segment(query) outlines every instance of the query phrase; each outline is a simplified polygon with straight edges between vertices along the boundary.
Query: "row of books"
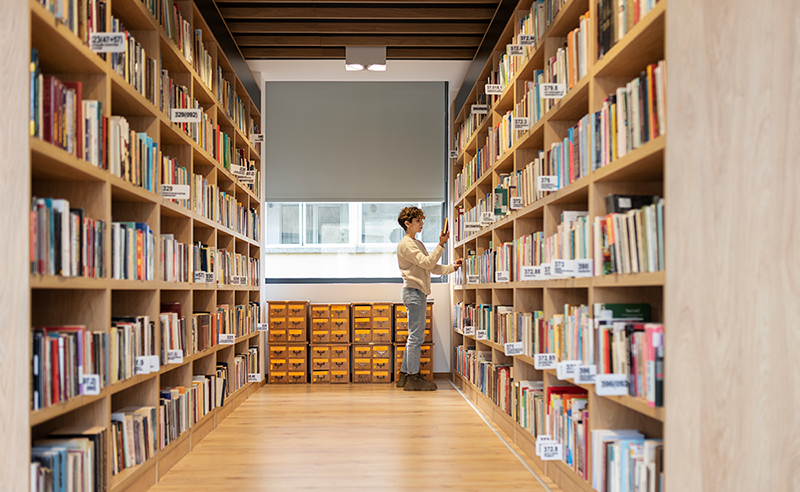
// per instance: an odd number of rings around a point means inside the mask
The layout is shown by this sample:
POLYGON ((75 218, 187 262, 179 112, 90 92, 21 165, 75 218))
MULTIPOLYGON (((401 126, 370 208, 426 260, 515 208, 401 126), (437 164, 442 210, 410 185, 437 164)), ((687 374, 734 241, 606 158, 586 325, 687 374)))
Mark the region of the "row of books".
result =
POLYGON ((463 206, 458 206, 458 211, 454 220, 454 228, 455 241, 462 240, 478 231, 480 228, 489 226, 495 221, 494 212, 494 197, 492 191, 478 200, 476 206, 470 209, 465 211, 463 206), (490 216, 484 214, 491 214, 490 216))
POLYGON ((156 187, 158 176, 157 168, 162 156, 157 143, 145 132, 137 132, 132 130, 127 119, 122 116, 111 116, 108 121, 108 168, 111 173, 151 192, 158 193, 156 187))
POLYGON ((514 114, 513 111, 507 111, 501 118, 499 123, 488 130, 487 140, 488 154, 490 165, 494 165, 498 160, 502 156, 513 146, 516 141, 519 132, 513 130, 512 126, 514 114))
POLYGON ((193 54, 193 30, 188 20, 186 20, 180 12, 179 5, 174 3, 173 8, 172 16, 170 16, 169 22, 165 22, 163 26, 168 37, 172 39, 179 51, 190 64, 193 64, 194 59, 193 54))
MULTIPOLYGON (((517 118, 529 118, 529 123, 532 126, 542 118, 546 109, 546 99, 543 98, 542 84, 544 83, 544 70, 533 70, 533 81, 525 81, 525 87, 523 97, 515 104, 513 116, 517 118)), ((526 130, 517 130, 515 134, 515 140, 521 137, 526 130)))
POLYGON ((245 118, 246 114, 246 108, 242 100, 235 91, 235 85, 227 80, 224 75, 222 67, 218 65, 217 70, 217 78, 216 95, 218 100, 235 124, 242 132, 246 131, 245 118))
POLYGON ((149 56, 144 48, 125 27, 120 20, 112 16, 110 26, 110 33, 124 33, 126 40, 125 52, 119 53, 111 53, 111 68, 151 103, 156 106, 161 88, 159 82, 161 71, 160 55, 158 60, 149 56))
POLYGON ((463 168, 456 176, 455 180, 456 192, 458 197, 462 197, 467 190, 486 174, 491 166, 488 155, 488 146, 484 145, 470 161, 463 168))
POLYGON ((256 160, 248 159, 247 154, 248 153, 246 149, 236 148, 234 159, 235 159, 234 164, 245 168, 246 170, 255 172, 255 178, 253 182, 243 182, 237 175, 237 178, 243 186, 253 192, 258 197, 260 197, 260 190, 258 185, 261 181, 261 171, 256 168, 255 161, 256 160))
POLYGON ((106 427, 75 426, 62 428, 51 432, 47 438, 34 440, 31 450, 30 487, 31 492, 55 492, 71 490, 89 492, 101 492, 109 489, 107 477, 107 459, 108 445, 106 427))
POLYGON ((464 260, 462 268, 457 271, 455 277, 455 285, 462 285, 482 283, 488 283, 492 281, 493 277, 493 271, 492 250, 487 250, 479 255, 472 254, 467 256, 464 260))
MULTIPOLYGON (((486 113, 470 111, 465 117, 459 129, 456 133, 454 140, 454 150, 458 150, 460 152, 464 150, 472 137, 488 116, 486 113)), ((483 105, 487 105, 487 98, 485 93, 480 93, 477 98, 476 104, 483 105)))
POLYGON ((654 8, 658 0, 598 0, 597 4, 598 20, 598 59, 602 59, 604 55, 636 25, 649 12, 654 8))
MULTIPOLYGON (((563 47, 558 48, 555 55, 546 60, 544 68, 546 83, 564 84, 566 90, 573 88, 589 71, 589 41, 591 34, 591 25, 590 12, 586 11, 579 19, 579 27, 568 33, 563 47)), ((556 103, 557 99, 548 99, 545 112, 553 107, 556 103)))
MULTIPOLYGON (((188 170, 184 167, 179 165, 176 159, 165 155, 162 157, 161 172, 161 183, 169 185, 191 185, 188 170)), ((172 199, 172 201, 188 209, 191 209, 191 197, 188 199, 172 199)))
POLYGON ((591 483, 595 490, 614 492, 664 492, 663 458, 664 446, 662 439, 648 439, 640 432, 634 429, 627 430, 595 429, 591 431, 591 451, 592 470, 591 483))
POLYGON ((90 34, 98 32, 105 32, 106 28, 105 22, 106 16, 106 2, 101 0, 88 0, 84 2, 80 2, 67 0, 38 0, 49 12, 53 14, 57 21, 63 24, 85 44, 89 44, 90 34))
POLYGON ((234 195, 219 190, 219 209, 215 219, 220 224, 236 232, 258 241, 260 226, 260 215, 255 208, 248 208, 238 201, 234 195))
POLYGON ((201 29, 195 29, 193 39, 195 56, 193 62, 193 68, 198 75, 205 86, 210 90, 212 89, 214 74, 213 63, 213 59, 206 49, 202 37, 203 34, 201 29))
POLYGON ((155 236, 153 231, 147 223, 135 222, 113 222, 111 229, 111 242, 112 278, 126 280, 143 280, 150 281, 155 280, 155 236))
POLYGON ((161 280, 168 282, 194 282, 194 270, 192 266, 192 247, 196 247, 175 240, 173 234, 162 234, 160 237, 160 263, 161 280))
POLYGON ((30 221, 30 270, 32 274, 98 278, 105 277, 105 222, 86 217, 83 209, 71 208, 68 200, 62 199, 33 197, 31 202, 30 221))
POLYGON ((234 359, 234 372, 232 392, 234 392, 246 385, 249 380, 249 374, 255 374, 259 373, 258 346, 250 346, 246 352, 235 354, 234 359))
POLYGON ((157 411, 155 407, 144 406, 140 407, 130 406, 111 412, 111 423, 112 475, 116 475, 126 469, 143 464, 156 455, 157 417, 157 411))
POLYGON ((664 271, 664 203, 663 198, 656 196, 628 195, 609 195, 607 199, 616 204, 623 203, 626 207, 613 206, 606 209, 610 212, 604 217, 595 217, 594 223, 595 251, 595 270, 598 275, 604 275, 616 273, 628 274, 633 273, 664 271), (639 208, 631 208, 634 203, 639 208))

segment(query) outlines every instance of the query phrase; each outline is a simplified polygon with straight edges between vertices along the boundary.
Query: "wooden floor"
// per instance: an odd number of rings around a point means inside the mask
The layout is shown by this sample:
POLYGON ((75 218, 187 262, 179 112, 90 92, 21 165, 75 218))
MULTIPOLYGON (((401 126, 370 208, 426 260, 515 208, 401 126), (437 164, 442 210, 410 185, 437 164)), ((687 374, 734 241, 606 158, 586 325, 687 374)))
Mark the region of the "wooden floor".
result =
POLYGON ((437 380, 440 389, 435 392, 406 392, 391 385, 267 385, 251 397, 169 472, 151 491, 224 491, 347 490, 390 491, 421 490, 498 491, 519 490, 542 492, 546 490, 446 380, 437 380))

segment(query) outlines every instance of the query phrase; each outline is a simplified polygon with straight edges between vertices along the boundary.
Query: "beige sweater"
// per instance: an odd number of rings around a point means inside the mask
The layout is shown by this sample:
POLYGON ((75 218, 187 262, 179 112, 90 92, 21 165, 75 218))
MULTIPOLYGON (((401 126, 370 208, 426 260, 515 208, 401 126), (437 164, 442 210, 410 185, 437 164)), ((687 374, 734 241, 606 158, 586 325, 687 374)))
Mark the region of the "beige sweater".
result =
POLYGON ((432 254, 428 253, 423 243, 406 235, 401 240, 398 245, 397 252, 398 262, 404 281, 404 287, 420 289, 426 296, 431 294, 431 284, 430 277, 431 273, 441 275, 452 273, 456 268, 452 265, 437 265, 444 251, 443 246, 437 245, 432 254))

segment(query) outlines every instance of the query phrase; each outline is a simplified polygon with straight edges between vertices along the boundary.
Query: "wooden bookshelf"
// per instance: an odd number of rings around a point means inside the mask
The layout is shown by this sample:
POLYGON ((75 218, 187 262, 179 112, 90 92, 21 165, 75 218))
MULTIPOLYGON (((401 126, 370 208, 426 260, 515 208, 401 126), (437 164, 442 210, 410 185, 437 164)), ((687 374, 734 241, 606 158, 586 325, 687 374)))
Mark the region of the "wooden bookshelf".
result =
MULTIPOLYGON (((154 192, 116 176, 37 137, 29 137, 28 205, 32 196, 69 199, 71 208, 85 208, 87 217, 104 221, 106 228, 104 257, 107 276, 101 278, 67 277, 29 274, 25 295, 30 297, 30 321, 20 327, 28 340, 32 326, 84 324, 90 332, 109 332, 113 316, 148 316, 155 324, 156 354, 160 349, 159 316, 161 302, 180 302, 191 335, 191 314, 197 312, 213 312, 218 304, 237 306, 260 301, 259 286, 167 281, 161 278, 160 263, 156 260, 154 281, 112 279, 110 223, 123 220, 146 222, 155 235, 155 258, 160 256, 160 234, 174 234, 177 240, 188 245, 200 243, 260 261, 261 240, 232 229, 195 211, 191 197, 189 208, 161 196, 161 161, 156 164, 154 192)), ((158 371, 134 376, 103 387, 97 396, 81 395, 42 409, 31 411, 30 395, 24 399, 28 407, 29 441, 47 437, 50 432, 68 425, 104 426, 111 436, 110 413, 124 406, 159 406, 159 388, 181 386, 190 388, 193 374, 212 374, 217 362, 228 362, 230 389, 223 405, 212 410, 143 464, 123 470, 112 477, 110 465, 106 479, 112 492, 148 489, 264 383, 265 340, 261 331, 254 330, 236 338, 233 345, 214 345, 197 353, 184 355, 183 362, 160 365, 158 371), (247 382, 235 389, 234 356, 257 345, 262 382, 247 382)), ((90 95, 85 91, 82 99, 100 100, 104 116, 125 116, 137 132, 146 132, 158 146, 159 156, 173 157, 188 173, 194 198, 194 173, 199 174, 246 208, 262 213, 261 182, 254 192, 205 149, 170 120, 169 109, 161 110, 112 69, 109 55, 105 61, 36 0, 28 0, 30 39, 26 57, 30 58, 30 48, 37 49, 41 72, 64 81, 79 81, 92 87, 90 95)), ((213 35, 197 5, 190 0, 174 2, 193 30, 202 30, 203 44, 212 60, 211 89, 141 0, 107 0, 106 26, 115 16, 145 48, 149 58, 161 59, 161 66, 200 103, 201 109, 229 137, 230 145, 261 170, 261 153, 249 139, 251 121, 260 127, 260 101, 252 101, 213 35), (217 98, 217 65, 243 103, 242 130, 217 98)), ((27 341, 25 382, 30 392, 30 345, 27 341)))
MULTIPOLYGON (((570 0, 561 8, 529 56, 517 62, 516 74, 490 107, 489 114, 470 137, 451 166, 450 182, 455 184, 455 178, 486 142, 489 129, 500 123, 505 113, 512 111, 525 92, 525 84, 563 44, 568 33, 579 26, 582 14, 590 12, 588 71, 560 100, 513 143, 460 197, 455 185, 449 196, 458 197, 450 204, 452 217, 457 217, 458 206, 468 211, 501 182, 498 174, 521 170, 532 160, 532 151, 545 150, 566 136, 566 131, 585 115, 601 110, 604 99, 618 87, 623 86, 649 65, 665 59, 665 32, 667 0, 661 0, 601 60, 597 61, 597 5, 596 1, 570 0)), ((561 210, 588 210, 590 217, 605 216, 605 195, 612 193, 653 194, 664 196, 664 169, 666 137, 661 136, 554 192, 454 243, 454 258, 466 258, 468 249, 478 254, 532 232, 541 231, 548 237, 556 232, 561 210)), ((646 302, 651 305, 651 321, 664 323, 664 304, 665 272, 660 272, 532 281, 519 281, 457 285, 452 292, 453 302, 514 306, 514 312, 544 311, 545 320, 562 313, 564 304, 591 306, 595 303, 646 302)), ((451 377, 459 388, 522 448, 548 477, 564 492, 591 492, 591 485, 563 461, 542 461, 535 454, 535 437, 456 370, 455 355, 451 377)), ((589 432, 594 429, 637 429, 648 438, 663 438, 666 411, 664 407, 652 408, 644 399, 629 396, 599 397, 591 385, 579 385, 588 391, 589 432)), ((544 380, 545 387, 576 385, 572 379, 559 380, 555 370, 536 370, 531 355, 505 356, 503 345, 452 330, 452 346, 474 346, 478 351, 491 352, 494 363, 514 365, 514 380, 544 380)), ((452 108, 454 137, 482 93, 488 75, 508 46, 515 41, 515 22, 531 9, 532 0, 521 0, 463 108, 452 108)))

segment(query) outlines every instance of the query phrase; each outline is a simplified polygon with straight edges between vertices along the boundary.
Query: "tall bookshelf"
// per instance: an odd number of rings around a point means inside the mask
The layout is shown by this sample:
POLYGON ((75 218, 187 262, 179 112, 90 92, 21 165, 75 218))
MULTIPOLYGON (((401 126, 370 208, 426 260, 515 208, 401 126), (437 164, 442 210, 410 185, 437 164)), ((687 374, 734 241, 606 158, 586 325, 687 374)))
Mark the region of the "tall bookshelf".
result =
MULTIPOLYGON (((234 229, 195 210, 195 182, 190 178, 192 192, 188 207, 161 196, 161 161, 157 159, 154 192, 138 186, 36 137, 30 137, 30 196, 68 199, 71 207, 84 209, 87 216, 106 223, 105 255, 106 277, 102 278, 30 275, 31 326, 85 325, 92 332, 109 332, 113 316, 148 316, 155 324, 156 355, 161 348, 158 330, 162 303, 178 302, 187 321, 186 336, 190 335, 192 313, 215 312, 218 305, 237 306, 260 302, 259 273, 254 273, 244 282, 217 279, 207 283, 165 281, 160 271, 161 235, 172 234, 176 241, 190 245, 198 243, 249 259, 260 259, 260 235, 234 229), (112 278, 111 223, 120 221, 147 223, 155 238, 155 280, 116 280, 112 278)), ((137 406, 159 407, 159 388, 180 386, 191 388, 193 375, 213 375, 217 363, 228 363, 230 389, 223 405, 214 408, 166 446, 142 464, 125 469, 113 476, 109 465, 106 478, 109 491, 144 490, 155 483, 263 384, 263 377, 248 379, 237 389, 234 385, 234 357, 252 347, 258 347, 258 374, 264 375, 265 340, 253 324, 227 345, 213 339, 211 347, 183 357, 183 362, 163 364, 149 374, 138 374, 102 388, 96 396, 81 395, 30 413, 30 441, 44 438, 57 429, 70 426, 100 426, 110 430, 110 414, 121 407, 137 406)), ((81 81, 84 98, 101 101, 103 116, 124 116, 135 131, 146 133, 157 145, 161 155, 172 157, 192 176, 196 173, 247 209, 261 213, 261 182, 247 187, 225 164, 171 121, 169 109, 163 110, 146 98, 112 68, 110 54, 103 60, 37 0, 29 0, 30 46, 38 51, 41 72, 64 81, 81 81)), ((198 100, 203 114, 220 127, 234 149, 261 170, 261 149, 248 138, 260 123, 260 101, 253 102, 193 1, 174 1, 192 32, 199 29, 213 69, 210 88, 142 0, 107 0, 105 25, 115 16, 178 85, 186 86, 189 97, 198 100), (216 96, 220 79, 227 81, 243 103, 243 112, 238 123, 216 96)), ((112 460, 109 441, 107 460, 112 460)))
MULTIPOLYGON (((488 97, 489 113, 459 150, 457 159, 451 163, 451 217, 458 217, 458 206, 469 211, 500 183, 499 174, 522 170, 541 151, 567 137, 567 131, 584 116, 601 110, 604 99, 638 75, 650 64, 665 60, 665 35, 667 0, 661 0, 599 60, 597 55, 598 7, 595 0, 569 0, 563 5, 526 56, 518 58, 516 72, 500 96, 488 97), (525 93, 525 84, 565 42, 567 34, 581 25, 581 17, 590 12, 590 31, 588 39, 588 71, 560 100, 513 143, 463 194, 456 189, 455 178, 486 143, 489 129, 502 121, 503 115, 512 110, 525 93)), ((469 250, 479 255, 498 245, 535 232, 543 232, 545 237, 555 235, 563 210, 588 210, 590 218, 606 215, 605 199, 608 194, 636 194, 665 196, 664 175, 666 136, 660 136, 608 164, 453 243, 455 258, 467 258, 469 250)), ((596 303, 649 303, 652 322, 664 323, 664 270, 652 273, 617 274, 579 278, 482 283, 453 286, 453 303, 491 304, 495 306, 513 306, 514 313, 543 311, 545 321, 563 312, 565 304, 590 306, 596 303)), ((589 424, 587 432, 596 429, 636 429, 648 438, 664 438, 665 407, 650 407, 643 399, 627 396, 602 397, 597 395, 593 385, 579 385, 571 378, 560 381, 555 370, 535 370, 533 358, 526 355, 506 356, 503 345, 452 329, 452 347, 475 346, 478 351, 491 352, 493 363, 513 365, 515 381, 543 381, 545 388, 555 386, 581 386, 588 391, 589 424)), ((561 491, 592 491, 591 478, 587 481, 562 461, 542 461, 535 452, 536 438, 456 370, 456 355, 451 374, 456 385, 529 455, 539 468, 561 491)), ((532 0, 521 0, 463 106, 452 108, 454 132, 458 130, 484 92, 487 78, 497 66, 508 45, 517 43, 517 21, 531 11, 532 0)))

